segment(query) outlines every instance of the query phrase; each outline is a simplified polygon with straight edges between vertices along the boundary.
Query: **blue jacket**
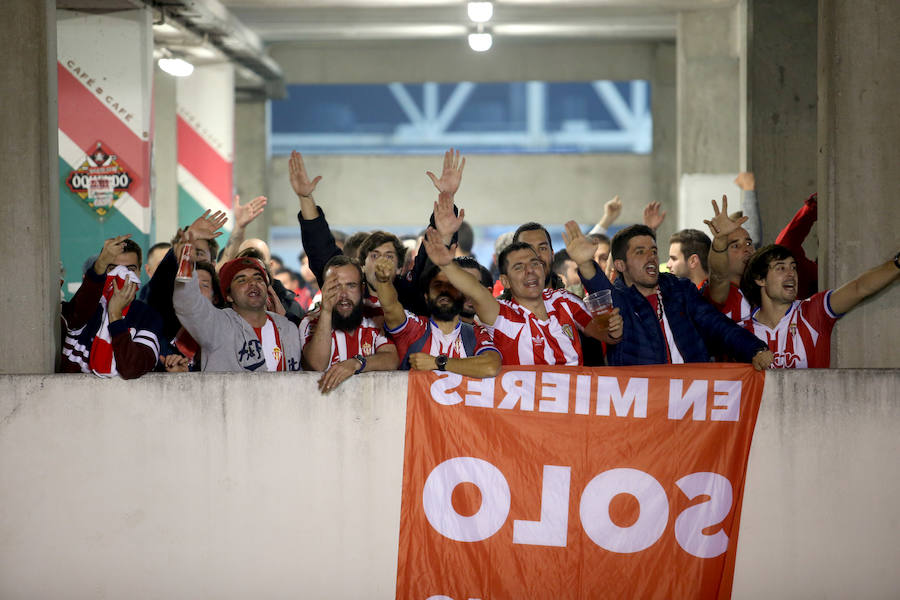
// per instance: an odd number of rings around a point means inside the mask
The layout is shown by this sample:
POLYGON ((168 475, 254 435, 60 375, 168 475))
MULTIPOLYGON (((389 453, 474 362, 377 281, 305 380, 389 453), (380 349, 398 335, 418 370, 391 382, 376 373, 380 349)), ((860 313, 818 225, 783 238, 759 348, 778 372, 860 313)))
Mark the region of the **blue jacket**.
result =
MULTIPOLYGON (((666 316, 677 346, 686 363, 710 361, 711 356, 724 353, 744 362, 750 362, 756 353, 767 348, 766 344, 722 314, 701 296, 692 281, 662 272, 659 276, 659 284, 666 316)), ((597 265, 595 278, 583 281, 587 293, 611 288, 614 307, 618 307, 624 322, 624 338, 619 344, 608 346, 607 352, 608 364, 612 366, 651 364, 665 364, 667 360, 666 344, 655 312, 652 306, 634 286, 627 287, 620 276, 613 285, 597 265)))

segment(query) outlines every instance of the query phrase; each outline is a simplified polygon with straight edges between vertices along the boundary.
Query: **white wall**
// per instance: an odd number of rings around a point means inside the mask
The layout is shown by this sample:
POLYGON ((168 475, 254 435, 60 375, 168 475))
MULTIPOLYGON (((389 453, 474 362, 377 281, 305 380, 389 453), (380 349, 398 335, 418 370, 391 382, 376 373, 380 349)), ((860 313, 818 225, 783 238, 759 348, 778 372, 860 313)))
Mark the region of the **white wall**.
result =
MULTIPOLYGON (((407 376, 387 372, 351 378, 329 398, 318 395, 315 374, 237 375, 150 375, 133 382, 78 376, 0 376, 0 596, 4 598, 347 598, 393 598, 397 555, 407 376)), ((900 370, 769 372, 750 458, 734 590, 734 598, 879 598, 896 596, 900 587, 898 521, 900 426, 900 370)))

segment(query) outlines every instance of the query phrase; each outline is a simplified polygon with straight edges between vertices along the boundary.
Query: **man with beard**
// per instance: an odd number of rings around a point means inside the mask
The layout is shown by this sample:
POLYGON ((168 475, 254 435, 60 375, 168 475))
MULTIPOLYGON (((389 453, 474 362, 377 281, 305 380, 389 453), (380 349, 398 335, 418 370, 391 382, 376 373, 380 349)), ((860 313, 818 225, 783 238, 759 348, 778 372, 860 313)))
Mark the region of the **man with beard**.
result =
POLYGON ((771 365, 773 355, 766 345, 728 319, 702 298, 692 282, 658 270, 658 251, 653 230, 645 225, 632 225, 618 232, 612 240, 611 257, 618 276, 612 286, 603 272, 596 268, 593 259, 596 243, 582 234, 577 223, 571 221, 566 224, 565 238, 569 254, 578 265, 588 293, 611 288, 613 302, 624 318, 627 337, 623 342, 608 349, 607 357, 610 367, 646 364, 674 364, 709 361, 713 352, 724 350, 744 362, 751 362, 758 371, 771 365))
POLYGON ((830 343, 831 333, 836 321, 868 296, 875 294, 900 278, 900 254, 837 289, 819 292, 804 300, 798 300, 798 291, 801 283, 796 260, 791 251, 780 245, 769 245, 756 252, 749 261, 741 285, 744 295, 756 309, 750 318, 741 325, 766 342, 775 356, 773 366, 777 368, 826 368, 830 366, 830 343))
MULTIPOLYGON (((467 298, 450 283, 446 275, 434 264, 425 272, 420 280, 430 318, 414 315, 405 311, 399 301, 397 292, 392 283, 394 266, 390 260, 380 259, 375 266, 375 286, 384 311, 384 325, 387 332, 397 345, 398 354, 404 357, 400 369, 449 371, 471 377, 493 377, 499 372, 502 360, 499 352, 494 345, 490 333, 481 325, 461 322, 460 315, 467 298)), ((463 259, 457 258, 453 261, 462 267, 463 259)))
MULTIPOLYGON (((318 382, 321 393, 329 393, 350 376, 364 372, 395 370, 399 363, 396 347, 383 334, 380 328, 369 318, 363 316, 363 273, 358 260, 340 254, 331 258, 325 266, 321 305, 318 311, 311 312, 303 320, 300 326, 300 336, 302 344, 302 357, 305 368, 325 372, 318 382)), ((396 260, 384 258, 389 263, 396 269, 396 260)))

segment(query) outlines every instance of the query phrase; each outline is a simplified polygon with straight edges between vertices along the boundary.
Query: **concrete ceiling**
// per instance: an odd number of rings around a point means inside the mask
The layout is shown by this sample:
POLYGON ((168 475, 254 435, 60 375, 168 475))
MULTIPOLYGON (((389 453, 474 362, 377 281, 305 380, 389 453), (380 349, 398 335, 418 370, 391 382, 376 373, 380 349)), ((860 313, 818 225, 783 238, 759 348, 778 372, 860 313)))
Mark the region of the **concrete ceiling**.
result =
MULTIPOLYGON (((239 19, 265 42, 380 41, 463 37, 475 28, 468 18, 465 0, 219 0, 239 19)), ((659 40, 675 38, 678 11, 734 5, 737 0, 496 0, 494 4, 494 15, 486 28, 497 37, 562 40, 572 38, 659 40)))

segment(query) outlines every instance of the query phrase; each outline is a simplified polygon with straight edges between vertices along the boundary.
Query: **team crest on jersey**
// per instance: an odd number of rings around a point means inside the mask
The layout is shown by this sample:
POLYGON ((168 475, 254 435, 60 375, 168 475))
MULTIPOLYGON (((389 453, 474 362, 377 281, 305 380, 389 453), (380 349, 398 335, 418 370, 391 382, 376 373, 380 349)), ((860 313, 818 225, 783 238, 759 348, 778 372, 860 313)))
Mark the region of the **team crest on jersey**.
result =
POLYGON ((574 333, 572 328, 570 324, 565 324, 563 325, 562 326, 562 330, 565 335, 571 340, 574 339, 574 333))
POLYGON ((132 177, 118 160, 117 155, 110 153, 109 149, 104 147, 102 142, 98 141, 93 149, 89 149, 82 164, 69 174, 66 183, 69 189, 87 203, 103 220, 107 215, 117 200, 126 192, 133 181, 132 177))
POLYGON ((373 351, 372 353, 373 348, 371 344, 367 342, 361 345, 361 353, 363 356, 367 356, 372 355, 373 351))
POLYGON ((275 346, 272 351, 273 357, 277 363, 281 361, 282 353, 281 349, 279 347, 275 346))

